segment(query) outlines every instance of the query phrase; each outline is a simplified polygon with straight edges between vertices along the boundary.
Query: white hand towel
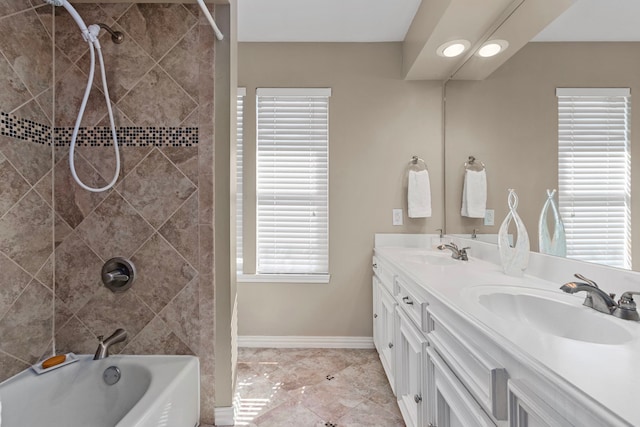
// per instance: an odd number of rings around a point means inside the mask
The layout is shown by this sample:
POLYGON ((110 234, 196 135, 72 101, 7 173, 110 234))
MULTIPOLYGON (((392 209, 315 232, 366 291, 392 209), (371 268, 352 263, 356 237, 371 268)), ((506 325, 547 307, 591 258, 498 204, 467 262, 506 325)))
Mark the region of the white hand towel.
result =
POLYGON ((487 191, 486 172, 484 169, 481 171, 466 170, 464 181, 463 190, 461 215, 464 216, 474 218, 484 218, 486 210, 487 191))
POLYGON ((408 216, 411 218, 418 218, 431 217, 432 213, 431 206, 430 181, 428 171, 414 171, 409 171, 408 186, 408 216))

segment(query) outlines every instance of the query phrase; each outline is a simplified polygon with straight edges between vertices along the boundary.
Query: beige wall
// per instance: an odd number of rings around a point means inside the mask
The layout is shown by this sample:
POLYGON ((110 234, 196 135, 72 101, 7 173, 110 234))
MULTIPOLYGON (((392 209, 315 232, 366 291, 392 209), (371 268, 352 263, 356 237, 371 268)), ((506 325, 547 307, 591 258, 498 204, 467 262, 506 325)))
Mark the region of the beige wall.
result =
POLYGON ((246 86, 245 123, 245 272, 250 272, 255 263, 255 207, 255 191, 249 184, 255 180, 255 87, 332 87, 330 103, 330 284, 239 284, 239 335, 371 336, 371 258, 374 233, 427 233, 442 226, 443 215, 441 130, 441 84, 437 82, 410 82, 401 80, 402 48, 400 43, 354 44, 239 43, 238 86, 246 86), (410 220, 406 216, 405 171, 412 154, 424 158, 430 167, 433 207, 433 218, 410 220), (392 208, 404 208, 404 226, 391 226, 392 208))
MULTIPOLYGON (((482 232, 496 233, 507 212, 506 205, 507 188, 517 189, 520 201, 518 210, 527 228, 533 251, 538 249, 537 224, 539 213, 546 199, 546 188, 557 188, 557 103, 555 92, 556 87, 631 87, 632 103, 640 90, 640 58, 637 54, 639 43, 530 43, 487 79, 483 81, 451 81, 446 86, 446 189, 447 233, 468 233, 478 227, 482 232), (460 217, 463 164, 469 155, 473 155, 486 164, 488 179, 488 208, 495 209, 495 227, 484 227, 481 220, 460 217)), ((640 132, 639 114, 632 114, 631 133, 632 159, 637 159, 640 155, 638 143, 640 132)), ((632 196, 632 224, 633 240, 639 242, 640 222, 638 197, 632 196)), ((632 161, 632 191, 640 186, 640 179, 632 161)), ((639 267, 640 250, 635 249, 635 270, 639 267)))

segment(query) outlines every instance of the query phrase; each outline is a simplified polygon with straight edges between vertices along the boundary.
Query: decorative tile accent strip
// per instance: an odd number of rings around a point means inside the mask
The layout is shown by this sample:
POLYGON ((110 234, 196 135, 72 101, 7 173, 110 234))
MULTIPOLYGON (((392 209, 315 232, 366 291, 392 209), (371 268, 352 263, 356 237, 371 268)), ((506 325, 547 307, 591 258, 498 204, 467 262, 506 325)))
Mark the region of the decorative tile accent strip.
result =
POLYGON ((43 125, 30 120, 20 118, 14 115, 3 112, 0 112, 0 135, 6 136, 18 139, 45 145, 51 145, 51 127, 47 125, 43 125))
MULTIPOLYGON (((119 145, 136 147, 149 146, 189 147, 198 144, 198 127, 121 127, 116 129, 119 145)), ((12 114, 0 112, 0 135, 45 145, 51 145, 51 126, 40 124, 30 120, 20 118, 12 114)), ((110 146, 112 142, 111 130, 109 126, 81 127, 78 134, 77 146, 110 146)), ((53 132, 56 146, 66 146, 70 145, 73 128, 69 127, 54 127, 53 132)))
MULTIPOLYGON (((162 146, 187 147, 196 145, 198 141, 198 127, 121 127, 116 129, 119 145, 122 146, 162 146)), ((110 127, 80 127, 78 135, 77 146, 110 146, 112 142, 111 130, 110 127)), ((56 127, 54 130, 55 142, 55 146, 66 146, 70 144, 73 128, 67 127, 56 127)))

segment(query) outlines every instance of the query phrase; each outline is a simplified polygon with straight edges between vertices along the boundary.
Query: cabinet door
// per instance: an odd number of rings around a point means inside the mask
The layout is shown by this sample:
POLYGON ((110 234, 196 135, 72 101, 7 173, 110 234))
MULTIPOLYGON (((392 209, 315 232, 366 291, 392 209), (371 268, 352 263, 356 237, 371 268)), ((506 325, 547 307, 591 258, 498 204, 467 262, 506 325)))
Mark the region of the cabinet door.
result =
POLYGON ((548 404, 534 393, 520 381, 514 381, 510 380, 508 384, 509 396, 509 427, 556 427, 574 425, 561 416, 548 404))
POLYGON ((379 338, 380 346, 379 353, 381 361, 392 389, 395 395, 395 373, 394 350, 395 345, 394 326, 394 315, 396 303, 381 283, 378 289, 378 297, 380 301, 379 320, 379 338))
POLYGON ((396 307, 396 393, 399 407, 407 427, 423 426, 423 350, 425 346, 426 340, 418 328, 409 318, 400 307, 396 307))
POLYGON ((432 348, 428 347, 426 352, 427 356, 427 368, 429 372, 427 376, 429 384, 429 408, 428 415, 430 426, 436 427, 495 427, 495 423, 482 409, 473 397, 461 383, 446 364, 432 348))
POLYGON ((376 276, 373 276, 373 337, 374 345, 379 354, 381 351, 381 340, 380 336, 381 330, 380 322, 381 318, 380 313, 382 310, 379 292, 380 283, 376 276))

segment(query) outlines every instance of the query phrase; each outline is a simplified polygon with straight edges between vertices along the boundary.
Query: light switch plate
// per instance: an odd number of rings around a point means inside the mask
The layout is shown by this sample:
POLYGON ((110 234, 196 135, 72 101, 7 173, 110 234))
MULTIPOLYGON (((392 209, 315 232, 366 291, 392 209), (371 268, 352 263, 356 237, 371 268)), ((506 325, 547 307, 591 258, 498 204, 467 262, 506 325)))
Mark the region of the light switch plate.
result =
POLYGON ((403 225, 403 209, 393 209, 393 222, 392 222, 394 226, 399 226, 403 225))
POLYGON ((493 209, 486 209, 485 214, 484 221, 484 225, 487 226, 493 226, 494 224, 494 217, 495 213, 493 209))

